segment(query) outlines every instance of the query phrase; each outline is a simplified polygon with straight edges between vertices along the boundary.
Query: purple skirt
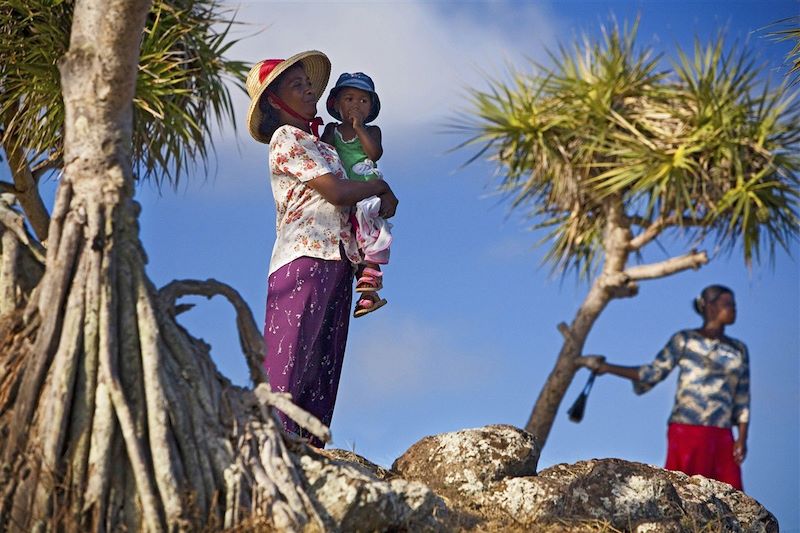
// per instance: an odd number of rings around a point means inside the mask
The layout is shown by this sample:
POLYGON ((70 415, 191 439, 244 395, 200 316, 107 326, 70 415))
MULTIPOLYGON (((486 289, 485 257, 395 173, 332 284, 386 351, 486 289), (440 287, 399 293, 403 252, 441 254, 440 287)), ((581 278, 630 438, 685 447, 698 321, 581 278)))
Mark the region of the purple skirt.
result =
MULTIPOLYGON (((307 257, 301 257, 278 269, 269 276, 264 337, 267 349, 264 365, 272 390, 290 393, 295 404, 314 415, 328 427, 331 423, 343 361, 348 331, 352 298, 353 267, 348 260, 333 261, 307 257)), ((312 446, 323 447, 323 443, 300 428, 282 412, 277 411, 285 430, 310 439, 312 446)))

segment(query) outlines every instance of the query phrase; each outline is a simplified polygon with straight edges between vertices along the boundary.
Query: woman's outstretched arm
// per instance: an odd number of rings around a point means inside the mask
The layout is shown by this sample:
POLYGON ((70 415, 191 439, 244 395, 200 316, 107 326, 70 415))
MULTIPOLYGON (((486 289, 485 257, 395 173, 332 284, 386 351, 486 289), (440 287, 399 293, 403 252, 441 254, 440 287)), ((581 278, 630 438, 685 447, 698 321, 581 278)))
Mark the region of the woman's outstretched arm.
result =
POLYGON ((614 365, 614 364, 607 363, 604 356, 593 355, 589 356, 583 356, 578 359, 578 364, 589 369, 596 374, 601 375, 608 373, 612 374, 634 381, 639 381, 639 367, 614 365))
POLYGON ((608 373, 612 374, 634 381, 639 381, 639 367, 625 366, 617 365, 606 363, 602 363, 596 372, 601 375, 608 373))
POLYGON ((624 366, 607 363, 604 356, 586 356, 578 359, 578 364, 589 368, 598 374, 610 373, 630 380, 633 385, 635 394, 642 394, 648 391, 659 382, 665 379, 676 365, 684 350, 686 342, 685 332, 678 332, 672 336, 666 345, 651 363, 639 366, 624 366))

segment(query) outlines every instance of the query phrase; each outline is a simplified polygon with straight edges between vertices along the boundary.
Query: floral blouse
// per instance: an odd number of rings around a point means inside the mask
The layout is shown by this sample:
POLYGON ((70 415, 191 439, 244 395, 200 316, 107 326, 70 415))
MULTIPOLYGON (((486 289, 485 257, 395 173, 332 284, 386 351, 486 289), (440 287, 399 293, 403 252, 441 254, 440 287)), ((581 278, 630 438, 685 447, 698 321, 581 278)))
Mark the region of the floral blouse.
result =
POLYGON ((290 125, 284 125, 276 130, 270 141, 269 162, 271 185, 276 208, 276 237, 269 268, 270 274, 297 258, 305 256, 329 260, 341 260, 340 242, 350 262, 357 263, 361 260, 349 220, 351 209, 334 206, 305 183, 328 172, 341 179, 347 178, 335 149, 310 134, 290 125))
POLYGON ((674 405, 669 422, 727 428, 735 424, 748 423, 750 416, 750 387, 748 350, 745 344, 733 338, 709 339, 694 330, 683 330, 674 335, 652 363, 639 367, 639 380, 633 384, 636 394, 642 394, 667 377, 671 370, 677 365, 680 371, 674 405))

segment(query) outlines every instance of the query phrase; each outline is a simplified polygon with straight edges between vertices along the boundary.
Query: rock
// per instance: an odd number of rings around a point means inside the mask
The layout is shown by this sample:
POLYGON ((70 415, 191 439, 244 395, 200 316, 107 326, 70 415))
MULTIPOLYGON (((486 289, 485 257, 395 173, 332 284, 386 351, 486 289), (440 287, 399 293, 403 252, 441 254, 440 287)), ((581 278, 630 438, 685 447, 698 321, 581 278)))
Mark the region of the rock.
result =
POLYGON ((778 533, 778 524, 774 516, 754 499, 724 483, 697 476, 689 476, 648 465, 616 459, 601 459, 553 466, 535 474, 539 450, 531 435, 510 426, 495 425, 426 437, 409 448, 394 464, 392 469, 405 479, 423 482, 447 502, 451 514, 438 525, 450 531, 524 531, 559 532, 620 531, 636 533, 681 533, 687 531, 722 531, 734 533, 778 533))
POLYGON ((542 471, 538 476, 506 480, 496 485, 490 494, 484 494, 478 503, 486 517, 513 516, 516 523, 526 525, 567 524, 584 525, 589 521, 607 524, 610 528, 638 533, 666 533, 703 530, 732 532, 777 533, 778 525, 773 515, 756 501, 726 484, 698 476, 690 476, 643 464, 615 459, 602 459, 555 466, 542 471))
POLYGON ((778 533, 778 524, 774 516, 755 500, 724 483, 697 476, 689 476, 648 465, 616 459, 599 459, 556 465, 536 474, 539 449, 529 433, 504 424, 426 437, 412 446, 387 470, 351 452, 340 450, 309 451, 299 459, 305 488, 322 515, 321 531, 441 531, 579 533, 614 531, 637 533, 682 533, 688 531, 744 533, 778 533))
POLYGON ((510 425, 492 425, 481 428, 469 429, 426 437, 413 445, 393 464, 392 469, 404 478, 422 482, 439 494, 455 500, 461 497, 478 495, 487 490, 492 483, 509 478, 535 475, 539 455, 539 448, 532 435, 510 425))
POLYGON ((380 480, 372 474, 362 464, 354 464, 338 458, 332 459, 323 454, 313 451, 299 457, 300 465, 304 475, 303 483, 308 494, 315 502, 315 507, 321 511, 323 523, 320 529, 324 531, 370 532, 377 531, 411 531, 430 532, 447 530, 443 523, 450 520, 448 509, 442 500, 422 483, 402 479, 380 480))
POLYGON ((316 450, 316 452, 335 461, 340 461, 353 465, 374 476, 382 480, 387 480, 397 477, 397 473, 382 467, 351 451, 333 448, 335 449, 322 449, 316 450))

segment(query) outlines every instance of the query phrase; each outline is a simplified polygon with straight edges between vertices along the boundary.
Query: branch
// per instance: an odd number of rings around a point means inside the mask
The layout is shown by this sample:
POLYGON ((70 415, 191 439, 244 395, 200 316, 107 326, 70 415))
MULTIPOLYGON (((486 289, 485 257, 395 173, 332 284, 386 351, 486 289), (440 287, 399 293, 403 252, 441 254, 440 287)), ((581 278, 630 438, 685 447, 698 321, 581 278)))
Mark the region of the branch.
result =
POLYGON ((34 181, 38 183, 42 175, 51 170, 59 168, 63 165, 63 161, 61 157, 52 157, 52 155, 45 160, 35 165, 31 170, 34 181))
POLYGON ((222 295, 233 305, 237 315, 236 319, 241 347, 249 369, 251 379, 255 385, 269 382, 262 366, 266 352, 263 337, 259 331, 249 307, 238 292, 228 285, 213 279, 209 279, 205 281, 195 280, 174 280, 160 289, 158 297, 163 310, 173 316, 177 313, 176 308, 176 300, 182 296, 191 295, 205 296, 209 299, 216 295, 222 295))
MULTIPOLYGON (((14 184, 14 192, 37 238, 42 242, 47 241, 50 217, 39 193, 38 187, 30 168, 29 163, 23 150, 15 144, 13 140, 3 139, 2 146, 6 153, 14 184)), ((16 103, 11 109, 7 110, 6 120, 14 115, 17 108, 16 103)))
POLYGON ((177 298, 188 295, 196 295, 210 298, 216 295, 222 295, 233 305, 237 313, 237 323, 240 341, 250 372, 251 378, 255 385, 255 394, 262 409, 272 406, 280 410, 312 434, 325 442, 329 442, 331 438, 329 429, 312 415, 293 403, 288 393, 271 392, 267 377, 262 367, 265 351, 263 338, 258 330, 250 309, 237 291, 228 285, 212 279, 204 281, 194 280, 174 280, 159 290, 158 299, 163 309, 174 316, 177 298))
POLYGON ((697 269, 708 263, 708 257, 705 251, 693 251, 688 254, 682 256, 674 257, 662 262, 636 266, 627 269, 624 273, 630 280, 639 280, 652 279, 664 277, 689 269, 697 269))
MULTIPOLYGON (((303 428, 324 442, 330 442, 331 436, 329 428, 326 426, 314 416, 292 402, 290 393, 272 392, 268 383, 261 383, 255 389, 255 395, 259 401, 259 405, 263 411, 270 406, 277 408, 303 428)), ((262 411, 262 415, 268 416, 268 413, 262 411)))
POLYGON ((639 217, 630 217, 632 223, 643 228, 643 231, 631 240, 628 246, 628 250, 635 251, 639 250, 644 246, 656 238, 666 227, 677 225, 681 227, 700 226, 704 225, 699 220, 689 217, 682 217, 674 214, 670 216, 660 216, 651 222, 639 217))
MULTIPOLYGON (((682 226, 698 226, 702 225, 701 220, 695 217, 679 216, 674 213, 672 215, 666 216, 663 214, 659 215, 659 218, 665 218, 671 224, 679 224, 682 226)), ((655 221, 639 215, 631 215, 627 217, 631 224, 644 228, 652 225, 655 221)))
POLYGON ((562 334, 566 341, 575 342, 575 339, 569 327, 566 323, 562 321, 557 326, 558 331, 562 334))
POLYGON ((30 237, 25 228, 24 221, 21 215, 9 207, 8 203, 4 200, 0 198, 0 225, 13 233, 19 241, 29 249, 35 259, 44 265, 45 261, 45 253, 40 243, 30 237))
POLYGON ((639 288, 635 280, 631 279, 626 272, 613 272, 611 273, 603 274, 598 281, 600 287, 608 293, 613 298, 626 298, 635 297, 638 293, 639 288))
POLYGON ((12 194, 16 195, 17 192, 13 184, 6 182, 4 182, 0 181, 0 194, 12 194))
POLYGON ((645 245, 655 239, 668 224, 667 219, 663 217, 659 217, 649 225, 644 226, 645 229, 630 241, 628 248, 633 251, 641 249, 645 245))

